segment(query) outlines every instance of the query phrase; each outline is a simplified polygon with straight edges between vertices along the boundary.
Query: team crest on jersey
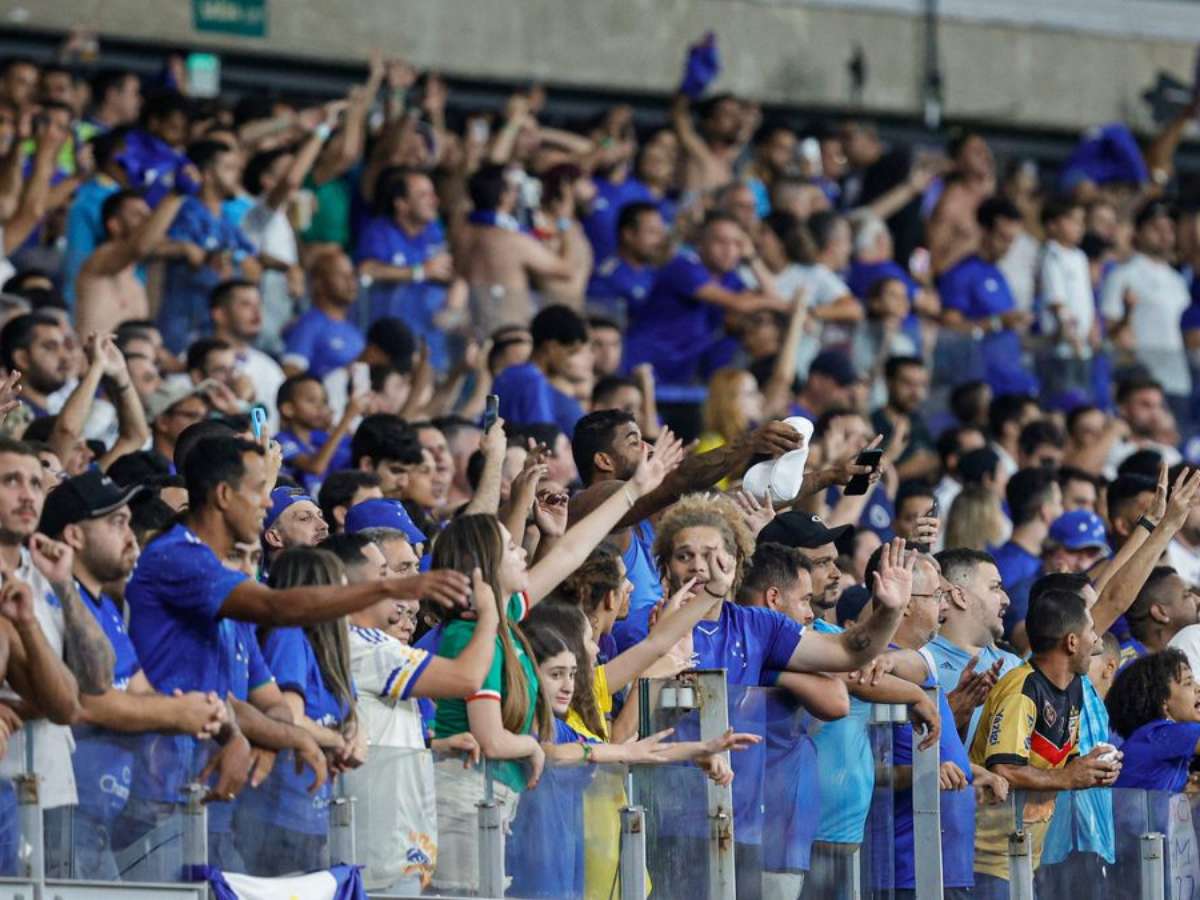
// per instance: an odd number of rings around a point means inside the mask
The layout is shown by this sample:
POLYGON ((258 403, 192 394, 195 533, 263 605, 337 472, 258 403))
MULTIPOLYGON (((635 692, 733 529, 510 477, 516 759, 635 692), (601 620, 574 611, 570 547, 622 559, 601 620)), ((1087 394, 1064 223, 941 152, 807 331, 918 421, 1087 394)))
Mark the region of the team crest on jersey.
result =
POLYGON ((1043 718, 1048 726, 1053 727, 1057 719, 1057 714, 1051 703, 1047 700, 1044 704, 1043 711, 1043 718))

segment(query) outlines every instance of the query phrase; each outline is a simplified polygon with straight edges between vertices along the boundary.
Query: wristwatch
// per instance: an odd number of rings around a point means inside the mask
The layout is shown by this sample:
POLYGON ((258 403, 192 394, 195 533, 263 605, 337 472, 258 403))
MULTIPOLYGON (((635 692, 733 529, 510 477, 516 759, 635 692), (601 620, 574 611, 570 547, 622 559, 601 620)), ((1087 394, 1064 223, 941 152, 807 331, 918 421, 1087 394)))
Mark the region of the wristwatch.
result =
POLYGON ((1158 525, 1146 516, 1144 515, 1137 520, 1136 525, 1144 528, 1147 532, 1152 534, 1158 525))
POLYGON ((425 274, 423 264, 417 264, 411 267, 411 281, 416 282, 421 282, 425 280, 425 274))

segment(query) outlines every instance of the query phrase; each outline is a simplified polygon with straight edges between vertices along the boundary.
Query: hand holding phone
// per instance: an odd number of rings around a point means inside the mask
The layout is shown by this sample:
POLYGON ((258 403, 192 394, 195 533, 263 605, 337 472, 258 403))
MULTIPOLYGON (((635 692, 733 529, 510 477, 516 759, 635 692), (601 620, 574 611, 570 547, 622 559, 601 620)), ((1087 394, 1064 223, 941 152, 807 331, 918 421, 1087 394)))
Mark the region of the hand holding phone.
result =
POLYGON ((256 405, 250 409, 250 415, 252 430, 255 440, 261 442, 266 427, 267 415, 264 408, 256 405))
POLYGON ((844 489, 844 494, 850 496, 860 496, 866 493, 871 482, 871 476, 880 468, 883 452, 879 447, 868 447, 860 452, 855 460, 855 465, 869 467, 871 472, 854 475, 844 489))
POLYGON ((486 403, 482 426, 485 433, 489 431, 499 416, 499 397, 495 394, 489 394, 486 398, 486 403))

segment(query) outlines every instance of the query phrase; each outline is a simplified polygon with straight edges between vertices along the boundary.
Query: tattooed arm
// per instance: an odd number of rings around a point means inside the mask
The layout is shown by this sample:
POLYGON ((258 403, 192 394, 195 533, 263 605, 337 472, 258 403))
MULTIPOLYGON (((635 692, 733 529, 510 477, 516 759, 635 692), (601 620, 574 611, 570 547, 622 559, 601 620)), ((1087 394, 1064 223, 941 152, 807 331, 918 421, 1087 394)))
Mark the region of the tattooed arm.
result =
POLYGON ((63 584, 51 584, 61 603, 64 617, 64 656, 68 667, 76 677, 81 695, 102 695, 112 687, 115 664, 115 654, 110 643, 96 619, 84 605, 74 581, 63 584))
POLYGON ((115 654, 99 623, 81 600, 73 575, 73 551, 68 545, 53 540, 39 533, 29 540, 29 551, 35 566, 46 577, 62 606, 64 622, 64 659, 76 678, 81 694, 99 695, 111 689, 115 665, 115 654))

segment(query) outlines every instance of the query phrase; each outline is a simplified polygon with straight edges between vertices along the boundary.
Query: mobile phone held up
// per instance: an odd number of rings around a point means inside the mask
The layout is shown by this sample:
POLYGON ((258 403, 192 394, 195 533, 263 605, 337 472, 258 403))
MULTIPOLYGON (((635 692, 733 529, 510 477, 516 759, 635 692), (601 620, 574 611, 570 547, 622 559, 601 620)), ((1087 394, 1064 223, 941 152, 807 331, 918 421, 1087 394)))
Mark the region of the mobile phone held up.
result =
POLYGON ((489 394, 486 398, 486 403, 482 426, 485 433, 489 430, 496 421, 499 415, 499 396, 494 394, 489 394))
MULTIPOLYGON (((872 475, 879 468, 882 457, 882 450, 878 448, 868 448, 860 452, 855 461, 856 465, 870 467, 872 475)), ((845 488, 844 494, 858 496, 866 493, 870 484, 870 478, 869 474, 854 475, 845 488)))

